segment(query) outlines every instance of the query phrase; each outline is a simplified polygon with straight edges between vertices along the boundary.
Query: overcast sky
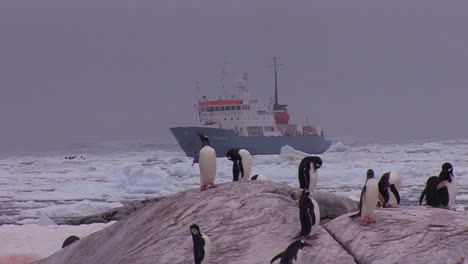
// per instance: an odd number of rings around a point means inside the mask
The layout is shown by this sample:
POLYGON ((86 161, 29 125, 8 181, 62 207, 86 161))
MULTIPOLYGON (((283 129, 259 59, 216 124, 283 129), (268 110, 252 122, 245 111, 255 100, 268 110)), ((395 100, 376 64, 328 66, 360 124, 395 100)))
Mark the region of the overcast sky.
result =
POLYGON ((75 142, 131 139, 157 141, 172 140, 168 127, 186 124, 194 120, 195 81, 200 80, 202 93, 214 98, 221 95, 219 65, 225 58, 229 62, 226 83, 229 87, 246 72, 249 76, 249 87, 254 97, 267 98, 273 95, 273 76, 270 65, 272 56, 278 56, 285 65, 279 71, 280 103, 288 104, 293 121, 308 121, 321 125, 328 137, 344 136, 367 137, 387 140, 467 138, 468 132, 468 1, 393 0, 389 1, 295 1, 251 0, 221 1, 129 0, 31 1, 2 0, 0 4, 0 150, 50 148, 75 142))

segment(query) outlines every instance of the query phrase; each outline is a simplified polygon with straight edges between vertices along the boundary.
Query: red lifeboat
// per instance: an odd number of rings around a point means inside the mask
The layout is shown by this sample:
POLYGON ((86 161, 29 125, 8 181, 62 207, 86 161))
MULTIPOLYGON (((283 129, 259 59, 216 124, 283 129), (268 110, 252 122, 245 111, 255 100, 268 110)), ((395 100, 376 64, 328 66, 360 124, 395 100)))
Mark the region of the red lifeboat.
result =
POLYGON ((289 117, 290 119, 289 113, 285 111, 286 112, 280 112, 274 113, 275 123, 278 125, 284 124, 288 124, 289 122, 289 117))

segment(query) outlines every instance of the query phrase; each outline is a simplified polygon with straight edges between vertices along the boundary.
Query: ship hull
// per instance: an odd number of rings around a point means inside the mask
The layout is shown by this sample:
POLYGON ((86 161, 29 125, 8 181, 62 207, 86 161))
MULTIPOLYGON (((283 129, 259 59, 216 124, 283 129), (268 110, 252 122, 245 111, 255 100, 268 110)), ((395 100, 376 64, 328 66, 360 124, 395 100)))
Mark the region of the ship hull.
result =
POLYGON ((215 149, 217 157, 225 157, 228 150, 232 148, 240 148, 247 149, 253 155, 258 155, 279 154, 282 146, 288 145, 297 150, 311 154, 320 154, 326 151, 331 145, 331 141, 325 139, 325 137, 320 135, 316 135, 280 136, 239 136, 235 134, 233 130, 217 128, 211 128, 192 126, 190 127, 176 127, 170 128, 171 133, 173 134, 182 150, 190 157, 195 157, 196 153, 201 147, 201 143, 196 131, 198 131, 208 136, 211 146, 215 149))

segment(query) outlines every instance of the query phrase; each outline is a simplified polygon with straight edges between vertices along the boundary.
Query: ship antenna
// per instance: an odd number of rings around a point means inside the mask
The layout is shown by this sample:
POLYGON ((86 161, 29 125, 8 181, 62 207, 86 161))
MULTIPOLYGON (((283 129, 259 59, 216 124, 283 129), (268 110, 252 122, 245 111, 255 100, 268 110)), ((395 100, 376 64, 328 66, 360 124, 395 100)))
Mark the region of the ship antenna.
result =
POLYGON ((275 101, 273 109, 276 110, 285 110, 286 105, 279 105, 278 100, 278 86, 277 67, 280 66, 284 66, 284 64, 279 64, 277 63, 277 59, 279 59, 279 57, 273 57, 273 65, 266 65, 269 67, 274 67, 275 85, 275 101))
POLYGON ((197 96, 199 96, 201 91, 201 88, 200 81, 195 81, 195 90, 197 94, 197 96))
POLYGON ((217 64, 221 67, 220 74, 221 87, 226 97, 228 96, 228 93, 225 88, 225 77, 227 73, 227 71, 226 67, 229 63, 225 57, 223 63, 219 64, 217 64))

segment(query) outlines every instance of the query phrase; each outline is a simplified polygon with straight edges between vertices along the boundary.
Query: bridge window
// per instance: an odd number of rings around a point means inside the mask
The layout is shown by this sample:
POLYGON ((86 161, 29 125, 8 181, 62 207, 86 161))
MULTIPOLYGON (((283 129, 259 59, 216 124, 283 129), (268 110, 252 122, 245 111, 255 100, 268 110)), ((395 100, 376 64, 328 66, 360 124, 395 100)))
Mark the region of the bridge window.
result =
POLYGON ((213 107, 209 107, 208 110, 208 112, 213 112, 214 110, 214 108, 213 107))
POLYGON ((220 108, 220 111, 224 111, 225 109, 224 105, 223 107, 222 105, 220 108))
POLYGON ((214 110, 215 111, 219 111, 220 109, 219 105, 218 107, 217 105, 214 110))
POLYGON ((236 106, 236 110, 241 110, 240 106, 236 106))

